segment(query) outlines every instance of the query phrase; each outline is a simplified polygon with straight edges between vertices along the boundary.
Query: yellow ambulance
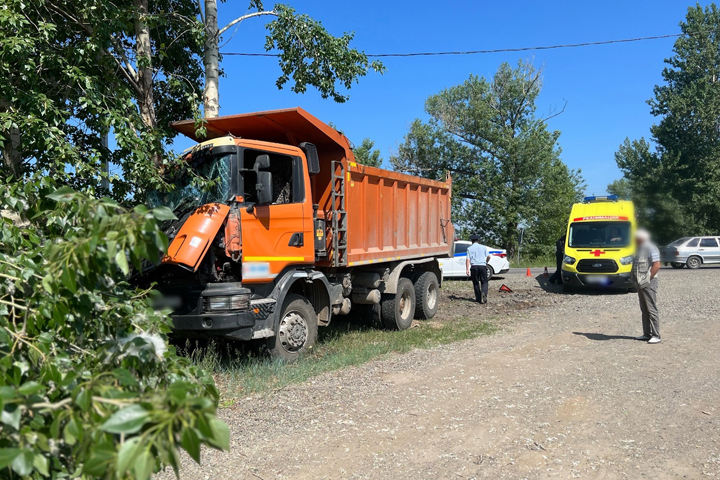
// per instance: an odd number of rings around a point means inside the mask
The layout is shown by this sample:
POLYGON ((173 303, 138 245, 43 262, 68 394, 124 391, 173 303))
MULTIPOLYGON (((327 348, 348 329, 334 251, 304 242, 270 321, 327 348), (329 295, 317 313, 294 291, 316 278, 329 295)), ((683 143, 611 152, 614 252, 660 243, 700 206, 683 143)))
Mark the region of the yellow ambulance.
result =
POLYGON ((568 223, 562 272, 563 285, 565 290, 582 287, 632 289, 631 272, 635 248, 634 239, 636 224, 633 202, 620 200, 615 195, 586 197, 582 203, 574 203, 568 223))

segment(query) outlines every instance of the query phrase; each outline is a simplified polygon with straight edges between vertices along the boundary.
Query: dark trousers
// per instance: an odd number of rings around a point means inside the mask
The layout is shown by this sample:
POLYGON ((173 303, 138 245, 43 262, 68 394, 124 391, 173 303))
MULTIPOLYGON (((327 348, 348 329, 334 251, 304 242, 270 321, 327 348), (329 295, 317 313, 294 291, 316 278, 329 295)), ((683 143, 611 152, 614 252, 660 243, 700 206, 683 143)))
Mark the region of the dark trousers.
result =
POLYGON ((659 316, 657 306, 657 299, 658 279, 654 278, 645 288, 638 289, 639 302, 642 314, 643 334, 646 336, 655 336, 660 337, 659 326, 659 316))
POLYGON ((562 278, 561 269, 563 257, 560 257, 556 256, 556 270, 553 274, 549 279, 550 284, 551 283, 562 283, 562 278))
POLYGON ((487 267, 485 266, 473 265, 475 266, 471 266, 470 273, 476 299, 477 302, 481 303, 487 298, 488 288, 487 267))

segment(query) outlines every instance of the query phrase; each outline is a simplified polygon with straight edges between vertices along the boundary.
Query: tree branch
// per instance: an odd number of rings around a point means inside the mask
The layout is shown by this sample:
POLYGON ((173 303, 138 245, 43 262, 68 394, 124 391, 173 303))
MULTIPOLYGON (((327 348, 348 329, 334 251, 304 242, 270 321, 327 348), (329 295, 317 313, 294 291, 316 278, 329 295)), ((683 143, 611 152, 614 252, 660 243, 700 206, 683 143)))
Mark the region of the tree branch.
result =
POLYGON ((229 23, 224 27, 218 31, 218 37, 220 36, 235 25, 249 18, 267 15, 277 16, 277 12, 273 10, 264 11, 256 12, 239 17, 229 23))

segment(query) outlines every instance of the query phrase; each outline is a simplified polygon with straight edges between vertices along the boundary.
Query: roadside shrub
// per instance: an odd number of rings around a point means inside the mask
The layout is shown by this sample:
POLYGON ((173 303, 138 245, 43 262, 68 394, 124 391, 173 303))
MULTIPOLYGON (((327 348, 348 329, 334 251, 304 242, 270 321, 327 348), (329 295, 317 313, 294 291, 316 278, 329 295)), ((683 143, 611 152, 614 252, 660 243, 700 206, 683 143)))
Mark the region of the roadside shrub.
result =
POLYGON ((213 379, 176 354, 166 337, 170 327, 168 313, 156 311, 150 306, 150 291, 137 291, 125 282, 132 265, 139 269, 143 261, 156 262, 168 243, 157 222, 175 217, 167 208, 150 209, 140 206, 128 211, 110 199, 91 199, 68 188, 55 189, 48 181, 33 183, 0 183, 0 414, 0 478, 65 478, 146 479, 164 466, 179 467, 179 449, 184 449, 195 461, 199 461, 201 444, 227 450, 229 443, 229 428, 216 417, 218 395, 213 379))

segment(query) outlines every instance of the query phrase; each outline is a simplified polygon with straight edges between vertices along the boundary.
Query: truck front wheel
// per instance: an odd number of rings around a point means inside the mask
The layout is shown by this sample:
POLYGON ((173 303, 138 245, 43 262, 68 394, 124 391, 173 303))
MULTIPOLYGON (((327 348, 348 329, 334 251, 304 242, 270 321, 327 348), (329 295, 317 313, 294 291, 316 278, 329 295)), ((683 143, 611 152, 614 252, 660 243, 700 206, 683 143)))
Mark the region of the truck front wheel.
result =
POLYGON ((285 299, 279 321, 274 336, 267 339, 268 350, 271 356, 289 362, 297 361, 300 356, 308 351, 316 343, 318 330, 317 316, 312 306, 306 298, 296 294, 288 294, 285 299))
POLYGON ((407 278, 400 278, 398 282, 396 294, 384 295, 381 302, 381 318, 385 327, 389 329, 404 330, 410 327, 415 313, 415 306, 416 302, 415 289, 411 281, 407 278))
POLYGON ((414 285, 416 301, 415 318, 425 320, 433 318, 437 312, 439 300, 439 283, 436 274, 428 271, 421 274, 418 278, 414 285))

